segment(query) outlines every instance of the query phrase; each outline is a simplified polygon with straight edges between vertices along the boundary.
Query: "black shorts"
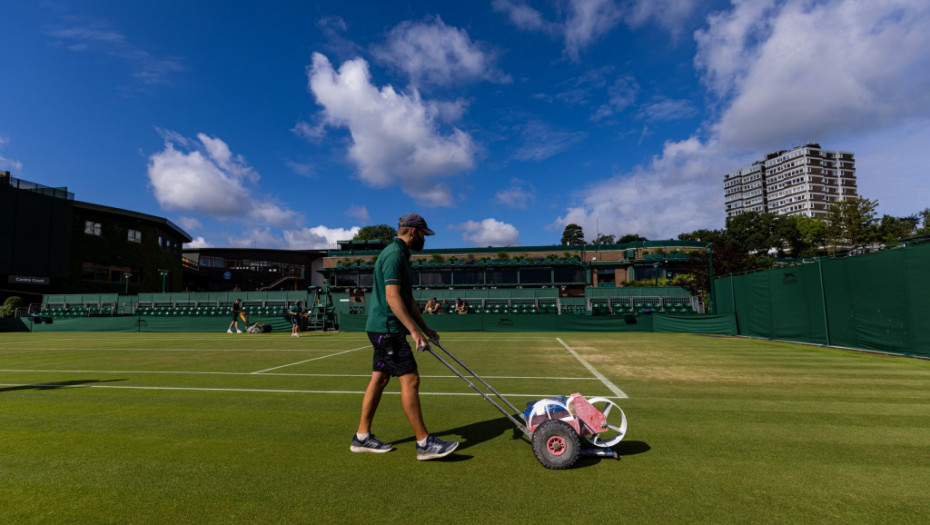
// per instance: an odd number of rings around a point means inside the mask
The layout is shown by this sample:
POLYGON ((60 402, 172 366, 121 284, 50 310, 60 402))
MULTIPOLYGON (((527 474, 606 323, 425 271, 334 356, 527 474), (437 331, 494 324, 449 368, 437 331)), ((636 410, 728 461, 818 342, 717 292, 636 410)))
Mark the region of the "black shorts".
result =
POLYGON ((373 359, 372 372, 384 372, 396 377, 402 376, 417 371, 417 364, 411 347, 407 341, 406 334, 396 334, 368 332, 369 338, 373 346, 373 359))
POLYGON ((233 311, 231 315, 232 320, 235 321, 239 319, 241 311, 233 311))

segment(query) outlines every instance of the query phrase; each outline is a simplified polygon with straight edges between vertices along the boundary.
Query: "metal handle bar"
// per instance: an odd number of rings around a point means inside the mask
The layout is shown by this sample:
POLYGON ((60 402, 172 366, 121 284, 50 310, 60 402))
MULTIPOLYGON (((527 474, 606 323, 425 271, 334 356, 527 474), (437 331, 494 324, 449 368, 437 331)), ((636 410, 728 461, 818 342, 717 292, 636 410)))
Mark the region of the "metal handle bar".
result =
MULTIPOLYGON (((431 346, 427 344, 424 349, 428 351, 448 368, 462 379, 486 400, 493 405, 510 420, 511 420, 518 429, 528 436, 530 435, 524 423, 517 419, 503 407, 484 391, 477 386, 467 377, 451 364, 434 351, 431 346)), ((498 392, 482 378, 443 346, 435 339, 430 339, 430 341, 441 349, 457 363, 463 367, 473 377, 479 381, 492 392, 504 403, 510 407, 516 413, 520 413, 520 410, 507 400, 503 395, 498 392)))

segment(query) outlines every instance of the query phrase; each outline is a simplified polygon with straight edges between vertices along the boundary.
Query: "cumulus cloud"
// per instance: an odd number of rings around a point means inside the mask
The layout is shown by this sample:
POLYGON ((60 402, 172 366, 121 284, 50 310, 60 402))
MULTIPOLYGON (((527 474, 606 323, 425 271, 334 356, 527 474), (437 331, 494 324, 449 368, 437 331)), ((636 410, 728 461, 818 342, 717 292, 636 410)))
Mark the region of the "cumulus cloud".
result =
POLYGON ((496 193, 495 198, 497 202, 510 208, 521 209, 525 209, 535 203, 536 196, 534 187, 519 179, 512 179, 510 187, 501 190, 496 193))
POLYGON ((386 187, 397 183, 406 194, 429 206, 451 205, 452 197, 450 188, 437 180, 473 168, 476 148, 468 134, 454 127, 443 134, 441 120, 462 114, 453 110, 459 104, 453 103, 439 104, 423 100, 415 89, 409 94, 397 92, 389 85, 379 89, 372 85, 367 62, 360 58, 344 62, 337 72, 325 56, 315 52, 308 73, 310 90, 323 110, 323 120, 329 126, 349 129, 351 140, 348 155, 358 168, 358 174, 363 183, 375 187, 386 187))
POLYGON ((192 242, 184 243, 183 248, 211 248, 215 246, 206 240, 203 236, 198 236, 193 239, 192 242))
POLYGON ((462 237, 463 241, 471 243, 477 246, 515 246, 519 245, 519 232, 513 225, 498 221, 492 218, 487 218, 480 222, 472 221, 471 220, 453 227, 454 229, 463 231, 462 237))
POLYGON ((182 216, 178 218, 178 223, 186 230, 194 230, 202 228, 202 223, 198 219, 190 217, 182 216))
POLYGON ((288 249, 329 249, 338 247, 337 241, 351 239, 357 234, 360 229, 359 227, 353 227, 348 229, 340 228, 330 228, 320 225, 315 227, 309 228, 292 229, 283 231, 284 239, 288 249))
POLYGON ((495 64, 497 56, 485 46, 472 41, 465 30, 447 26, 438 15, 422 22, 404 21, 389 31, 385 44, 374 47, 373 52, 377 59, 405 73, 414 85, 429 84, 445 86, 464 81, 484 80, 504 83, 512 81, 510 77, 498 70, 495 64))
POLYGON ((279 206, 268 197, 256 196, 255 188, 260 178, 241 155, 233 154, 226 143, 220 139, 200 133, 194 141, 171 131, 159 130, 164 140, 164 149, 150 156, 148 163, 148 177, 156 198, 163 209, 202 214, 220 218, 236 218, 260 221, 277 226, 288 225, 297 218, 296 212, 279 206))
MULTIPOLYGON (((556 227, 575 222, 590 230, 599 222, 601 232, 639 233, 650 238, 667 238, 699 228, 721 228, 724 222, 722 174, 749 165, 766 153, 815 139, 828 149, 852 149, 857 155, 860 191, 871 187, 886 200, 910 202, 911 208, 895 208, 902 215, 922 209, 912 196, 915 188, 926 187, 924 152, 915 145, 930 135, 930 35, 924 29, 930 25, 930 4, 920 0, 877 2, 788 0, 783 2, 761 0, 755 2, 735 1, 730 9, 710 17, 707 28, 694 34, 699 48, 694 62, 709 92, 718 98, 721 111, 686 140, 666 142, 662 152, 649 162, 586 187, 577 194, 578 202, 555 220, 556 227), (891 145, 899 155, 882 154, 876 143, 891 145), (906 183, 895 191, 892 179, 906 183), (887 168, 893 156, 895 169, 887 168)), ((645 109, 643 117, 670 118, 691 111, 669 100, 664 104, 645 109)))
POLYGON ((776 144, 796 144, 828 137, 849 136, 897 124, 905 120, 930 117, 930 41, 930 4, 920 0, 900 0, 885 2, 830 1, 822 3, 798 0, 792 0, 779 5, 768 2, 739 2, 732 11, 712 17, 708 28, 696 34, 699 51, 694 63, 704 70, 704 82, 719 96, 732 95, 714 129, 724 143, 735 148, 774 148, 776 144))

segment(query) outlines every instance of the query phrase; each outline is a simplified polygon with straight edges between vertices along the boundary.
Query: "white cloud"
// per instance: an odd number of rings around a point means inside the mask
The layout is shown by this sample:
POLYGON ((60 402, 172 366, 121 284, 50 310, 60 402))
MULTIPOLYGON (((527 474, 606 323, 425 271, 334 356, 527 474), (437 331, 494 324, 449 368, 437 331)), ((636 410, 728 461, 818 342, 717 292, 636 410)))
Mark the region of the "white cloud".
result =
POLYGON ((404 21, 391 30, 384 45, 374 47, 373 52, 376 58, 404 72, 416 86, 424 83, 444 86, 465 81, 483 80, 506 83, 512 79, 497 69, 495 54, 482 45, 472 41, 465 30, 447 26, 438 15, 423 22, 404 21))
POLYGON ((189 231, 192 230, 196 230, 202 228, 202 223, 198 219, 190 217, 182 216, 178 218, 178 222, 182 228, 189 231))
POLYGON ((650 22, 654 23, 669 32, 673 40, 677 40, 684 30, 686 22, 690 19, 695 9, 695 0, 634 0, 626 5, 623 16, 625 21, 632 27, 640 27, 650 22))
POLYGON ((555 0, 557 21, 550 21, 538 10, 532 7, 524 0, 494 0, 491 5, 495 11, 502 13, 520 30, 539 32, 564 38, 565 52, 573 61, 578 61, 581 52, 620 23, 624 22, 631 27, 640 27, 651 22, 669 32, 675 40, 684 32, 686 23, 691 17, 695 8, 695 0, 633 0, 622 5, 615 0, 555 0))
POLYGON ((513 225, 498 221, 492 218, 487 218, 480 222, 472 221, 468 221, 452 228, 463 231, 462 237, 463 241, 471 243, 477 246, 515 246, 519 245, 519 232, 513 225))
POLYGON ((289 168, 295 173, 303 177, 309 178, 314 176, 315 174, 314 166, 308 162, 299 162, 285 159, 285 165, 289 168))
POLYGON ((583 140, 588 135, 584 132, 578 131, 574 132, 558 129, 546 123, 537 120, 533 120, 524 125, 521 130, 521 144, 514 153, 514 159, 526 161, 541 161, 556 155, 572 147, 583 140))
MULTIPOLYGON (((22 171, 22 162, 0 155, 0 169, 7 171, 22 171)), ((9 142, 8 136, 0 135, 0 149, 4 148, 9 142)))
MULTIPOLYGON (((602 233, 639 233, 651 238, 668 238, 700 228, 721 228, 724 224, 722 174, 749 165, 769 152, 814 140, 826 148, 854 151, 861 195, 880 200, 880 212, 906 215, 926 208, 927 183, 925 146, 930 140, 930 32, 930 4, 922 0, 878 2, 788 0, 784 2, 764 1, 734 1, 731 10, 710 17, 708 28, 694 34, 699 46, 695 62, 709 91, 719 98, 722 111, 687 140, 666 142, 663 152, 648 163, 586 187, 578 193, 578 203, 555 220, 556 226, 576 222, 592 233, 598 221, 602 233)), ((679 114, 673 103, 651 108, 653 118, 679 114)))
POLYGON ((288 249, 328 249, 337 247, 337 241, 344 240, 350 240, 357 234, 360 229, 359 227, 353 227, 348 229, 340 228, 331 228, 322 225, 311 228, 305 228, 286 230, 283 232, 285 241, 288 249))
POLYGON ((608 94, 607 101, 599 106, 592 118, 595 121, 605 118, 622 111, 634 103, 638 95, 640 87, 634 78, 630 76, 623 76, 616 79, 612 85, 608 88, 608 94))
POLYGON ((192 242, 183 244, 183 248, 211 248, 215 246, 213 244, 205 240, 205 237, 199 236, 194 238, 192 242))
POLYGON ((771 4, 739 3, 732 12, 713 17, 709 29, 696 34, 700 50, 694 62, 705 70, 705 82, 718 96, 733 95, 714 128, 723 143, 734 148, 777 149, 779 145, 853 136, 918 118, 930 118, 930 50, 930 4, 922 0, 901 0, 882 2, 829 1, 817 4, 800 0, 790 0, 771 9, 771 4))
POLYGON ((280 238, 268 227, 263 227, 259 228, 251 228, 243 232, 238 233, 234 236, 227 237, 228 244, 233 247, 250 248, 282 249, 286 248, 286 243, 280 238))
POLYGON ((581 191, 581 204, 569 209, 554 222, 561 227, 573 223, 580 224, 587 233, 593 234, 597 228, 602 233, 615 234, 638 233, 651 239, 674 238, 679 234, 714 225, 722 226, 724 216, 723 205, 722 174, 736 166, 750 165, 750 159, 734 157, 722 151, 717 143, 705 144, 693 137, 683 141, 666 143, 663 152, 648 164, 591 185, 581 191))
POLYGON ((358 220, 363 223, 367 222, 371 219, 368 211, 366 207, 362 205, 352 205, 345 213, 347 216, 356 218, 358 220))
POLYGON ((446 135, 441 132, 438 120, 450 115, 449 104, 437 104, 423 100, 415 89, 409 94, 396 92, 390 85, 379 89, 371 83, 367 62, 361 58, 344 62, 337 72, 325 56, 314 52, 312 65, 308 68, 309 88, 323 109, 323 117, 327 125, 347 128, 353 138, 348 153, 350 159, 357 165, 360 178, 366 184, 378 188, 398 183, 405 193, 426 205, 450 205, 452 201, 451 190, 435 179, 451 176, 473 168, 476 149, 469 135, 454 126, 446 135))
POLYGON ((497 192, 495 196, 496 201, 510 208, 521 209, 525 209, 535 203, 536 196, 534 187, 519 179, 512 179, 510 187, 497 192))
POLYGON ((545 32, 554 35, 558 33, 559 29, 558 25, 548 21, 543 17, 542 13, 529 6, 522 0, 495 0, 491 3, 495 11, 506 14, 511 22, 520 30, 545 32))
POLYGON ((279 226, 288 225, 298 218, 296 212, 279 206, 266 197, 256 196, 254 188, 260 177, 245 161, 241 155, 234 155, 224 141, 202 134, 197 134, 197 141, 188 139, 174 132, 159 130, 165 142, 164 150, 149 156, 148 176, 158 202, 162 209, 204 214, 220 218, 258 219, 263 222, 279 226))

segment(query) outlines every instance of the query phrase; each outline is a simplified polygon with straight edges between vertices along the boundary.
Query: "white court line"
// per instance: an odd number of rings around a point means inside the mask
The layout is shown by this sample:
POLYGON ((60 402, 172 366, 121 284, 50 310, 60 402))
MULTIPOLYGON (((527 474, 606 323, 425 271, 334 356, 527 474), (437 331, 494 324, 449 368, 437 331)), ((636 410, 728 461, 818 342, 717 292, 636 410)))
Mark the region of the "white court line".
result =
POLYGON ((335 353, 327 355, 304 360, 258 371, 252 372, 252 374, 260 374, 274 370, 297 365, 313 361, 344 354, 364 349, 370 347, 370 345, 360 347, 335 353))
MULTIPOLYGON (((16 384, 0 383, 0 387, 60 388, 65 389, 83 388, 104 389, 138 390, 174 391, 236 392, 243 393, 330 394, 363 395, 365 391, 314 390, 277 389, 210 388, 200 387, 173 387, 139 386, 94 385, 86 384, 79 385, 71 384, 58 384, 54 383, 42 384, 16 384)), ((457 396, 476 397, 481 395, 477 393, 461 392, 426 392, 420 391, 420 396, 457 396)), ((553 394, 526 394, 508 393, 502 395, 508 397, 531 397, 539 399, 555 397, 553 394)), ((400 392, 390 391, 385 391, 384 394, 391 395, 400 395, 400 392)), ((604 396, 610 398, 616 398, 612 396, 604 396)))
MULTIPOLYGON (((70 373, 130 375, 215 375, 248 376, 257 375, 253 372, 188 371, 165 370, 62 370, 46 369, 42 370, 34 369, 0 369, 0 373, 53 373, 57 374, 70 373)), ((264 373, 258 375, 275 377, 329 377, 340 378, 363 377, 368 378, 371 374, 334 374, 312 373, 264 373)), ((481 376, 488 379, 529 380, 540 380, 597 381, 597 378, 587 377, 549 377, 527 376, 481 376)), ((447 379, 460 379, 454 375, 421 375, 420 378, 447 379)))
POLYGON ((627 395, 583 358, 560 338, 555 339, 578 360, 593 374, 609 389, 619 398, 628 398, 627 395))

